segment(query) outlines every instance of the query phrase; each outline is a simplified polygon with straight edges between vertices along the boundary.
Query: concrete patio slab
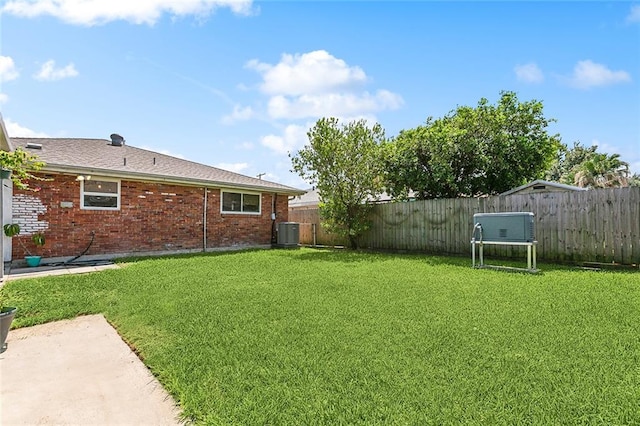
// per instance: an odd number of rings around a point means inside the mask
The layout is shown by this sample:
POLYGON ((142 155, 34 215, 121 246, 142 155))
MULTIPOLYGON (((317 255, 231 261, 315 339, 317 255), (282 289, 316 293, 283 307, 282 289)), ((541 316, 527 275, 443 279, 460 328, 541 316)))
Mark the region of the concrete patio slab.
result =
POLYGON ((90 315, 11 331, 7 340, 9 348, 0 355, 0 424, 9 425, 178 425, 180 412, 173 400, 102 315, 90 315))

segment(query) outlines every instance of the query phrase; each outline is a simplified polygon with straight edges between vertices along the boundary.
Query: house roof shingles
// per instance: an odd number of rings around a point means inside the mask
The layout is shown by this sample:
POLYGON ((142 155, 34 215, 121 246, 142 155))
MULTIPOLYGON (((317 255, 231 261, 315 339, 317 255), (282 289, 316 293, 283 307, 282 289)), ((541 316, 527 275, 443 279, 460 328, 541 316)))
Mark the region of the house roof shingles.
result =
POLYGON ((295 195, 303 194, 305 191, 284 185, 239 174, 214 167, 127 145, 113 146, 110 140, 102 139, 56 138, 12 138, 11 141, 14 148, 19 147, 37 156, 47 164, 42 171, 75 173, 109 177, 123 177, 164 181, 183 184, 216 186, 246 189, 295 195), (42 145, 40 149, 28 148, 28 144, 42 145))

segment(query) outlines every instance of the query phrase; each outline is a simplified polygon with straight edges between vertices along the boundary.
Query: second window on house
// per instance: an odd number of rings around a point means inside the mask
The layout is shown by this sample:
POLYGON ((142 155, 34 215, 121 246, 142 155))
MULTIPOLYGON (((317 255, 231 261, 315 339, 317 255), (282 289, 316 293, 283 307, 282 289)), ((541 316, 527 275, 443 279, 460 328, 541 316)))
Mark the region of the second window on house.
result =
POLYGON ((222 191, 222 204, 221 209, 223 213, 241 213, 260 214, 260 194, 233 192, 222 191))
POLYGON ((120 181, 102 180, 83 180, 81 188, 81 201, 83 209, 106 210, 118 210, 120 207, 120 181))

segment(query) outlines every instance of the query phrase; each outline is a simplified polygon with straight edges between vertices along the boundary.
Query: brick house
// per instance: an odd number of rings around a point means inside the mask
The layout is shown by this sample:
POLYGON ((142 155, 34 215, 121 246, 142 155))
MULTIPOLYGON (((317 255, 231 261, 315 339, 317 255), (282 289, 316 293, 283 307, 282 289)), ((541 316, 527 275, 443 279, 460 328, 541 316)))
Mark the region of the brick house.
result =
MULTIPOLYGON (((69 258, 79 255, 137 255, 204 251, 224 248, 269 246, 273 241, 277 223, 288 221, 288 197, 305 193, 298 189, 127 145, 121 137, 113 134, 111 139, 9 138, 9 149, 21 148, 47 163, 38 175, 47 180, 31 182, 32 191, 13 189, 11 210, 4 209, 4 223, 18 223, 23 231, 19 236, 27 246, 31 244, 30 234, 43 231, 48 242, 37 250, 44 258, 69 258)), ((20 259, 26 254, 20 243, 11 246, 12 259, 20 259)), ((12 243, 5 237, 4 246, 12 243)))

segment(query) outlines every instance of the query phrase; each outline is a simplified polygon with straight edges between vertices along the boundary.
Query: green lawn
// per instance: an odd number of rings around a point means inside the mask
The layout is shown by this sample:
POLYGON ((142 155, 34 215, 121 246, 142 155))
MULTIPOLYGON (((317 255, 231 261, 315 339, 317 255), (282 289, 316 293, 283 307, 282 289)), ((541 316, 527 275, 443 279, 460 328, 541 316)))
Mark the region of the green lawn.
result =
POLYGON ((88 313, 103 313, 180 403, 187 417, 206 424, 505 424, 640 424, 640 273, 582 271, 542 264, 543 275, 517 274, 470 268, 470 259, 303 249, 236 252, 197 256, 151 259, 129 263, 122 269, 90 274, 9 282, 1 291, 8 304, 20 307, 16 322, 20 327, 88 313))

